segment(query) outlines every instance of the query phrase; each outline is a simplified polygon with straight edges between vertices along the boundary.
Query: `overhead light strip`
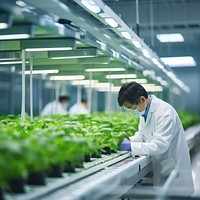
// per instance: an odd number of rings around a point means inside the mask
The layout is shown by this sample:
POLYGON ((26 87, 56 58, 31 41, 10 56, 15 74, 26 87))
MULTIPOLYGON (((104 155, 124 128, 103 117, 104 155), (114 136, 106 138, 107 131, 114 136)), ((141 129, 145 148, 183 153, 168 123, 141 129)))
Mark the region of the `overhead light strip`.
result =
POLYGON ((110 75, 106 75, 106 79, 120 79, 133 78, 137 78, 137 75, 135 74, 114 74, 110 75))
POLYGON ((81 0, 81 3, 88 9, 92 12, 98 14, 96 13, 100 13, 101 10, 99 6, 97 6, 95 2, 91 0, 81 0))
POLYGON ((86 77, 83 75, 70 75, 68 76, 52 76, 51 75, 50 80, 82 80, 86 77))
POLYGON ((196 63, 194 59, 192 58, 194 57, 188 56, 184 56, 182 57, 162 57, 161 59, 165 64, 170 66, 171 67, 187 67, 196 66, 196 63))
POLYGON ((25 51, 30 52, 45 51, 61 51, 68 50, 72 50, 72 48, 70 47, 60 47, 52 48, 54 47, 50 48, 52 47, 46 48, 41 48, 43 47, 39 48, 29 48, 25 49, 25 51))
POLYGON ((30 35, 28 34, 9 34, 7 35, 0 35, 0 40, 10 40, 19 39, 23 39, 30 38, 30 35))
POLYGON ((103 72, 114 71, 118 72, 116 71, 125 71, 125 69, 123 68, 92 68, 84 70, 87 72, 103 72))
POLYGON ((183 36, 179 33, 174 33, 170 34, 157 34, 156 36, 159 41, 163 43, 178 42, 184 42, 184 40, 183 36))
MULTIPOLYGON (((54 70, 34 70, 33 69, 32 74, 52 74, 57 73, 60 71, 56 69, 54 70)), ((30 74, 30 71, 25 71, 25 74, 30 74)))

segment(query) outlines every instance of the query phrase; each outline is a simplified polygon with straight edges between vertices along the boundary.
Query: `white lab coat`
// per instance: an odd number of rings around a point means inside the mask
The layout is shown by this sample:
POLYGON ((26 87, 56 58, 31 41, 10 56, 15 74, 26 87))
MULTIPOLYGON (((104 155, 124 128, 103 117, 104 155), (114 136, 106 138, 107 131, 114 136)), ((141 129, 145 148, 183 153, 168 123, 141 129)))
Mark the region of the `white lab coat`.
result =
POLYGON ((140 117, 139 129, 134 136, 130 137, 132 154, 135 155, 150 155, 152 159, 154 177, 153 178, 154 186, 163 186, 168 177, 173 169, 178 169, 179 173, 179 177, 175 179, 171 185, 170 190, 172 194, 176 195, 191 195, 194 191, 194 189, 189 152, 185 135, 182 125, 175 109, 169 104, 160 99, 153 95, 147 118, 145 123, 144 117, 140 117))
POLYGON ((89 114, 89 110, 83 105, 81 103, 77 103, 73 105, 69 110, 69 114, 89 114))
POLYGON ((58 101, 55 101, 48 103, 44 108, 41 113, 42 116, 51 115, 58 114, 62 115, 67 114, 67 112, 64 106, 58 101))

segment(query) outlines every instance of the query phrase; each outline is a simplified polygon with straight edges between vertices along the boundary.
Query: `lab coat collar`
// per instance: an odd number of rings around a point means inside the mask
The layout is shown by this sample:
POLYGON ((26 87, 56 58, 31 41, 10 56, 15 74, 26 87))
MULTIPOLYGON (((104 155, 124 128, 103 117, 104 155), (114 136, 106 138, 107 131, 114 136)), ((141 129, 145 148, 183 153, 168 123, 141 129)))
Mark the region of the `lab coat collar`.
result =
MULTIPOLYGON (((152 98, 148 113, 146 121, 144 124, 147 125, 149 121, 151 118, 152 114, 156 109, 157 105, 156 107, 157 101, 157 97, 155 95, 151 95, 151 99, 152 98)), ((140 120, 144 120, 145 122, 144 117, 140 117, 140 120)))

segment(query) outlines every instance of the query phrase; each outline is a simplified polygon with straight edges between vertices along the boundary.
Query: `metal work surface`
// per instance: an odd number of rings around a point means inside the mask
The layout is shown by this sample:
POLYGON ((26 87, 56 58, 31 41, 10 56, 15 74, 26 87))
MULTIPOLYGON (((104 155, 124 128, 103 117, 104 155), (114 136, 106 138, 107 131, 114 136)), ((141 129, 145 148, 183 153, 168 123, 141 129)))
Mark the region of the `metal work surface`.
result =
POLYGON ((144 176, 152 170, 151 162, 149 157, 144 156, 137 158, 132 157, 124 160, 114 165, 104 169, 84 179, 80 180, 80 181, 53 193, 41 199, 42 200, 53 200, 57 199, 64 200, 94 200, 101 199, 105 196, 109 195, 109 193, 115 190, 121 185, 129 185, 129 187, 125 187, 123 191, 117 196, 118 198, 135 184, 141 180, 144 176))
POLYGON ((27 186, 26 189, 26 194, 6 194, 6 199, 25 200, 39 199, 39 197, 46 195, 54 191, 64 187, 75 182, 99 171, 109 166, 119 162, 131 156, 129 153, 125 152, 119 152, 109 155, 102 155, 102 158, 94 159, 92 159, 92 162, 86 163, 84 163, 84 168, 78 168, 76 169, 76 173, 63 173, 63 178, 48 178, 47 181, 47 185, 43 186, 27 186))

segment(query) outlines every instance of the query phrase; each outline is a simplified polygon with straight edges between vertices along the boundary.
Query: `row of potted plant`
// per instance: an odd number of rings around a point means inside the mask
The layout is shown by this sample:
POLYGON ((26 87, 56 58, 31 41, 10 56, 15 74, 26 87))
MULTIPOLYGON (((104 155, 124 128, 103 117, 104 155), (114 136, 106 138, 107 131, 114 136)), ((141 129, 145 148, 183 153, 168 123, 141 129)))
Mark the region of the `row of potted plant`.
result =
MULTIPOLYGON (((110 114, 104 113, 93 114, 89 116, 83 115, 66 116, 35 117, 32 122, 27 115, 25 123, 21 123, 19 116, 8 115, 0 117, 0 173, 0 186, 6 190, 12 192, 25 192, 23 184, 45 184, 45 176, 55 177, 53 176, 61 177, 63 171, 70 172, 75 172, 75 167, 83 167, 83 161, 90 161, 90 157, 100 157, 102 152, 103 153, 111 154, 113 152, 117 152, 119 146, 123 139, 133 135, 137 130, 139 119, 131 114, 122 112, 120 113, 112 113, 112 119, 110 120, 110 114)), ((199 118, 195 115, 186 115, 179 112, 180 117, 183 123, 184 128, 194 124, 200 122, 199 118)), ((0 198, 2 193, 0 192, 0 198)))

